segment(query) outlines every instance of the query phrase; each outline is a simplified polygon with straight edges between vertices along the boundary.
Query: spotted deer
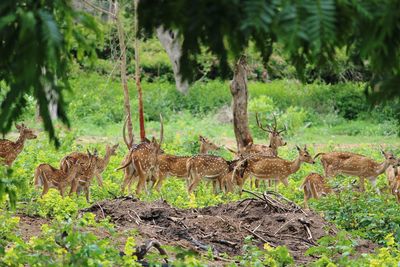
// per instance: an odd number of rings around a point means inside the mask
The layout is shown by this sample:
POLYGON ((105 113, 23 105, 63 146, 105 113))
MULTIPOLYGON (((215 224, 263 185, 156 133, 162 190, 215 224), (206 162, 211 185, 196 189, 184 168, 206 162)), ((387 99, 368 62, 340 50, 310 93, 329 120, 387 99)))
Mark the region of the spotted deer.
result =
POLYGON ((132 183, 134 176, 139 176, 138 183, 136 190, 136 194, 140 194, 143 187, 146 187, 147 180, 154 179, 158 170, 158 155, 163 153, 161 147, 163 139, 163 120, 160 114, 160 137, 159 142, 154 138, 149 142, 147 140, 141 143, 133 145, 130 149, 129 153, 125 161, 124 159, 123 165, 116 169, 117 170, 131 168, 127 171, 129 175, 125 175, 124 180, 122 186, 122 192, 128 186, 132 183))
POLYGON ((90 188, 91 182, 93 178, 98 171, 97 169, 99 160, 98 153, 96 149, 91 154, 89 150, 87 151, 89 160, 87 161, 78 161, 74 164, 80 166, 78 171, 75 177, 71 183, 71 189, 69 195, 76 193, 79 195, 82 190, 85 192, 85 196, 88 203, 90 202, 90 188))
MULTIPOLYGON (((188 178, 188 174, 186 166, 186 162, 191 156, 178 156, 167 154, 162 154, 158 156, 159 166, 159 171, 157 180, 156 185, 156 190, 159 191, 165 178, 169 176, 175 176, 179 178, 184 178, 189 184, 188 178)), ((203 136, 199 136, 200 145, 200 149, 199 154, 206 154, 211 151, 215 151, 221 149, 221 147, 213 143, 203 136)))
POLYGON ((333 177, 337 175, 342 174, 353 176, 356 176, 360 178, 360 190, 365 192, 364 180, 368 179, 379 194, 379 188, 376 187, 376 180, 378 176, 386 171, 389 166, 397 164, 397 161, 392 152, 384 152, 382 149, 381 152, 385 159, 382 163, 379 163, 370 158, 359 154, 348 152, 340 152, 318 153, 315 158, 321 156, 321 162, 323 166, 325 174, 325 177, 333 177))
POLYGON ((255 144, 251 143, 247 145, 242 153, 243 155, 254 154, 261 154, 265 156, 274 157, 278 157, 278 147, 282 146, 286 146, 287 143, 284 140, 282 136, 282 132, 286 131, 286 128, 279 130, 277 128, 277 121, 275 115, 273 115, 274 121, 273 125, 266 124, 264 127, 260 121, 258 113, 256 113, 256 118, 257 126, 262 130, 268 133, 269 141, 270 142, 268 146, 259 144, 255 144))
POLYGON ((223 186, 223 179, 225 175, 229 172, 229 166, 227 161, 221 157, 212 155, 203 154, 199 154, 191 157, 187 160, 186 165, 188 176, 189 182, 188 193, 191 194, 198 185, 202 178, 204 178, 213 182, 213 192, 217 194, 217 187, 222 188, 223 186))
POLYGON ((297 146, 296 147, 298 151, 298 156, 295 160, 291 161, 276 157, 276 158, 257 155, 251 155, 244 159, 245 166, 242 172, 245 174, 253 176, 257 179, 261 180, 276 179, 280 182, 282 182, 287 188, 288 184, 288 177, 299 170, 302 163, 307 163, 314 164, 315 162, 309 153, 306 146, 302 149, 297 146))
POLYGON ((325 180, 325 178, 319 174, 317 173, 311 173, 307 176, 306 176, 301 186, 300 185, 300 190, 304 190, 304 204, 307 209, 308 207, 308 200, 311 198, 319 199, 320 197, 331 193, 333 191, 332 190, 325 180))
MULTIPOLYGON (((96 178, 99 185, 99 186, 103 187, 103 183, 102 174, 106 168, 112 156, 116 155, 116 152, 118 148, 119 144, 116 144, 110 147, 107 143, 106 148, 106 150, 104 158, 98 157, 97 163, 96 170, 94 174, 96 178)), ((64 172, 68 172, 71 167, 72 166, 78 162, 87 164, 88 166, 90 158, 87 153, 77 152, 73 152, 63 158, 60 162, 60 167, 64 172)))
POLYGON ((19 137, 15 142, 5 139, 0 140, 0 164, 3 164, 9 166, 7 167, 11 167, 13 163, 16 158, 21 152, 23 149, 26 140, 29 139, 36 139, 37 135, 34 134, 33 130, 28 128, 22 123, 23 124, 16 124, 15 126, 16 128, 19 132, 19 137))
MULTIPOLYGON (((277 129, 277 122, 276 117, 273 113, 273 118, 274 120, 273 125, 269 125, 267 122, 265 126, 263 126, 259 118, 259 114, 256 112, 256 121, 258 128, 268 133, 269 142, 268 146, 260 144, 255 144, 251 143, 246 146, 243 151, 241 155, 251 155, 258 154, 269 157, 278 157, 278 148, 282 146, 286 146, 287 142, 283 140, 282 132, 286 131, 286 127, 280 130, 277 129)), ((255 179, 255 185, 258 189, 259 185, 259 180, 255 179)), ((275 179, 268 180, 269 186, 271 186, 271 181, 277 180, 275 179)))
POLYGON ((50 188, 54 188, 58 189, 62 197, 64 197, 65 188, 74 180, 81 165, 76 164, 71 167, 68 173, 60 169, 55 168, 49 164, 41 164, 35 169, 34 178, 34 184, 36 189, 43 185, 43 190, 41 196, 43 197, 47 193, 50 188))
POLYGON ((397 171, 397 166, 394 171, 394 175, 389 182, 389 187, 391 191, 391 193, 395 196, 398 203, 400 203, 400 175, 397 171))

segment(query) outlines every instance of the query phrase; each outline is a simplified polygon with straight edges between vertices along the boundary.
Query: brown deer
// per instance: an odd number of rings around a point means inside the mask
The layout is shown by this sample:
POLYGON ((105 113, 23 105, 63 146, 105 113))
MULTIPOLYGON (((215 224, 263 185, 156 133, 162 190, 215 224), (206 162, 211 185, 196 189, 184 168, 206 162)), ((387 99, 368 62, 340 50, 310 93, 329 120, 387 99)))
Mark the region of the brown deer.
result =
POLYGON ((307 176, 306 176, 301 186, 300 185, 300 190, 304 190, 304 202, 305 208, 308 208, 308 200, 311 198, 319 199, 320 197, 331 193, 332 189, 330 187, 326 182, 324 177, 317 173, 311 173, 307 176))
POLYGON ((132 168, 132 176, 125 176, 122 187, 123 191, 132 181, 134 176, 138 176, 139 178, 138 184, 136 190, 136 194, 139 195, 141 191, 146 185, 147 180, 154 179, 158 169, 158 156, 164 152, 161 149, 163 138, 163 120, 160 114, 160 141, 158 142, 154 137, 150 142, 146 141, 132 146, 126 159, 121 167, 117 168, 117 170, 128 168, 132 168))
POLYGON ((213 191, 216 195, 217 191, 217 184, 221 189, 223 186, 223 179, 225 175, 229 172, 229 166, 227 161, 221 157, 212 155, 203 154, 199 154, 191 157, 187 160, 186 165, 188 176, 190 183, 188 189, 188 194, 192 193, 199 183, 203 177, 213 182, 213 191))
POLYGON ((254 176, 257 179, 263 180, 272 179, 276 179, 281 182, 286 186, 288 186, 288 177, 292 174, 298 171, 300 167, 303 162, 312 164, 316 163, 309 153, 306 146, 302 149, 296 146, 299 154, 297 158, 293 161, 290 161, 279 158, 268 157, 257 155, 252 155, 243 160, 245 164, 243 172, 245 174, 254 176))
POLYGON ((200 135, 199 137, 200 145, 200 149, 199 153, 202 154, 206 154, 211 151, 216 151, 220 149, 221 147, 213 143, 206 138, 200 135))
MULTIPOLYGON (((106 148, 106 152, 104 158, 99 157, 97 161, 96 171, 94 174, 96 178, 99 185, 99 186, 103 187, 103 183, 102 174, 106 168, 112 156, 116 155, 116 152, 118 148, 119 144, 114 145, 110 147, 107 143, 106 148)), ((60 167, 64 172, 68 172, 70 167, 72 166, 78 162, 82 163, 89 164, 89 157, 87 153, 77 152, 73 152, 63 158, 60 162, 60 167)))
POLYGON ((93 155, 89 150, 87 151, 89 160, 87 161, 78 161, 73 165, 80 165, 79 170, 74 178, 71 183, 71 189, 69 195, 72 195, 72 193, 76 193, 79 195, 81 190, 85 191, 85 196, 88 203, 90 202, 90 189, 91 181, 95 175, 98 171, 97 168, 99 159, 98 154, 95 148, 93 155))
MULTIPOLYGON (((188 183, 188 173, 186 167, 186 162, 191 156, 178 156, 167 154, 162 154, 158 156, 159 166, 159 171, 157 180, 156 185, 156 190, 160 191, 163 182, 166 177, 171 176, 175 176, 179 178, 185 178, 188 183)), ((219 150, 221 147, 213 143, 203 136, 199 136, 200 146, 200 154, 206 154, 211 151, 219 150)))
POLYGON ((7 167, 11 167, 13 162, 23 149, 25 141, 28 139, 36 139, 37 137, 32 130, 28 128, 22 123, 23 124, 16 124, 15 126, 17 130, 18 130, 20 135, 16 142, 13 142, 9 140, 4 139, 0 140, 0 164, 3 164, 9 166, 7 167))
POLYGON ((397 164, 397 161, 392 152, 385 152, 382 150, 381 152, 385 159, 382 163, 379 163, 370 158, 359 154, 348 152, 340 152, 318 153, 315 157, 321 156, 321 162, 323 166, 325 174, 325 177, 333 177, 339 174, 343 174, 347 175, 356 176, 360 178, 360 190, 365 192, 364 181, 366 177, 369 180, 379 195, 379 188, 376 187, 376 178, 381 174, 386 171, 389 166, 397 164))
POLYGON ((64 193, 65 189, 75 178, 80 167, 80 165, 76 164, 71 167, 68 173, 60 169, 55 168, 49 164, 41 164, 35 169, 34 178, 34 184, 36 189, 43 185, 43 190, 41 196, 46 194, 50 188, 54 188, 58 189, 62 197, 64 197, 64 193))
POLYGON ((244 148, 243 155, 250 154, 261 154, 265 156, 274 157, 278 157, 278 147, 283 146, 287 144, 281 135, 282 132, 286 131, 286 128, 279 130, 277 128, 277 121, 275 115, 273 115, 274 119, 274 123, 272 126, 267 123, 264 127, 259 119, 258 113, 256 113, 256 119, 257 125, 262 131, 268 132, 269 142, 269 146, 257 144, 250 143, 244 148))

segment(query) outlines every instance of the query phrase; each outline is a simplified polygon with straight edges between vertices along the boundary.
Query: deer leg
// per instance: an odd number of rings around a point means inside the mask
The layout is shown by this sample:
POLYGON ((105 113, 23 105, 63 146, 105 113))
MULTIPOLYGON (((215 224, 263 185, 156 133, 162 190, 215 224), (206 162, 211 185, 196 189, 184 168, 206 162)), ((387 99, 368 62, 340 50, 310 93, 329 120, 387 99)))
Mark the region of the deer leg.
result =
POLYGON ((370 181, 377 194, 380 195, 380 191, 376 184, 377 182, 376 178, 375 177, 371 177, 373 178, 370 178, 370 181))
POLYGON ((47 193, 49 190, 49 184, 48 186, 47 182, 44 182, 43 186, 43 190, 41 196, 42 198, 46 193, 47 195, 47 193))
POLYGON ((192 181, 188 189, 188 192, 190 195, 197 186, 200 181, 200 176, 196 175, 194 175, 194 178, 192 175, 192 181))
POLYGON ((90 186, 86 185, 85 184, 84 189, 87 203, 91 202, 90 201, 89 198, 90 200, 90 186))
POLYGON ((364 186, 365 182, 365 178, 364 177, 360 177, 360 190, 361 192, 365 192, 365 184, 364 186))
MULTIPOLYGON (((142 167, 140 163, 141 162, 137 162, 137 164, 136 169, 138 173, 139 179, 136 190, 136 195, 138 195, 140 194, 143 187, 146 187, 147 179, 146 175, 143 172, 142 167)), ((136 164, 136 161, 135 162, 136 164)))
POLYGON ((64 198, 64 186, 59 186, 58 190, 59 190, 61 197, 64 198))
POLYGON ((99 186, 103 188, 103 180, 101 174, 97 173, 95 175, 99 186))
POLYGON ((72 181, 71 183, 71 187, 69 195, 71 196, 72 194, 77 192, 79 181, 79 177, 75 177, 72 181))

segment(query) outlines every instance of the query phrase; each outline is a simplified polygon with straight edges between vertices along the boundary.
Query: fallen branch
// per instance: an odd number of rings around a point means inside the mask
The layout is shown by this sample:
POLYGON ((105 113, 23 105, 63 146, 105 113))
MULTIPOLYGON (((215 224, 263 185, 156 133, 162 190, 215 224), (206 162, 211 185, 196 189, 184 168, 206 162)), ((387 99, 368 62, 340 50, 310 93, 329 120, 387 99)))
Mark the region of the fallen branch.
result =
POLYGON ((243 227, 243 228, 253 235, 255 237, 259 239, 265 243, 266 243, 273 247, 277 247, 275 245, 271 244, 265 239, 261 236, 257 234, 249 229, 245 227, 243 227))

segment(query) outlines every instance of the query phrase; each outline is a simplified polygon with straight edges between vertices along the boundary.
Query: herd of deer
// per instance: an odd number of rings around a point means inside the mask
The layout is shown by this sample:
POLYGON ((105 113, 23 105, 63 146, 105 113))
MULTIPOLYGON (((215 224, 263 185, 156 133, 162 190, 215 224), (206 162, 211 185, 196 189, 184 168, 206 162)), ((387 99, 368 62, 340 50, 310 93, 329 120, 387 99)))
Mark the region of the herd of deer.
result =
MULTIPOLYGON (((368 157, 350 152, 338 152, 320 153, 312 157, 305 146, 301 148, 297 146, 298 155, 296 159, 292 161, 283 159, 278 156, 278 148, 287 144, 282 137, 282 133, 286 129, 278 130, 275 116, 273 125, 267 125, 263 126, 256 113, 256 119, 258 127, 269 134, 269 146, 251 143, 238 152, 226 147, 217 146, 204 137, 199 136, 200 146, 199 154, 192 156, 177 156, 164 153, 161 147, 163 140, 163 122, 160 116, 160 139, 146 140, 135 145, 132 140, 128 142, 125 135, 126 120, 123 129, 123 139, 129 150, 118 170, 124 169, 124 177, 121 189, 124 194, 127 187, 130 194, 132 182, 137 181, 136 194, 140 194, 143 189, 149 186, 159 191, 165 178, 172 176, 185 179, 189 194, 194 191, 202 179, 212 182, 214 194, 219 191, 232 192, 236 186, 241 190, 245 181, 254 176, 257 188, 259 180, 275 181, 275 186, 280 182, 288 186, 288 177, 298 171, 302 163, 315 164, 315 159, 320 156, 324 171, 324 176, 316 173, 309 174, 304 180, 300 188, 304 191, 304 197, 305 207, 310 198, 318 198, 333 191, 324 179, 341 174, 360 177, 360 190, 364 191, 364 180, 368 178, 379 194, 379 190, 376 186, 376 180, 379 175, 386 172, 389 187, 400 203, 400 173, 398 173, 400 163, 391 152, 382 152, 385 161, 379 163, 368 157), (229 161, 219 156, 208 154, 209 151, 220 149, 224 148, 234 154, 234 159, 229 161)), ((35 169, 34 180, 35 187, 43 186, 42 196, 48 192, 49 188, 57 188, 63 197, 65 190, 70 185, 70 194, 84 192, 89 203, 89 191, 92 179, 96 177, 98 184, 103 187, 102 172, 106 169, 111 157, 116 154, 118 144, 111 146, 106 145, 106 152, 104 157, 99 156, 97 150, 85 153, 73 152, 61 159, 59 169, 47 164, 41 164, 35 169)), ((37 137, 32 130, 23 125, 15 125, 20 135, 17 141, 0 140, 0 162, 5 165, 10 166, 22 150, 26 139, 33 139, 37 137)))

